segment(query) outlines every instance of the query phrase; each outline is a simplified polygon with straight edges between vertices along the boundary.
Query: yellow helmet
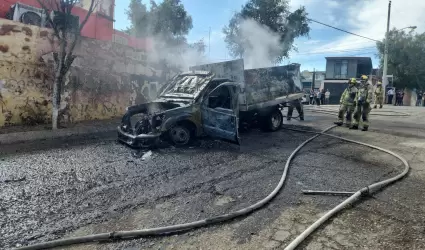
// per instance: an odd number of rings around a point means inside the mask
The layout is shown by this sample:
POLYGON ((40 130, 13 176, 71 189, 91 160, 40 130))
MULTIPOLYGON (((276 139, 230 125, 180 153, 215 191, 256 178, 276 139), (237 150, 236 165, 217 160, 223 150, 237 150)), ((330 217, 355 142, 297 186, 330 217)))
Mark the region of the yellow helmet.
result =
POLYGON ((368 77, 366 75, 362 75, 361 78, 361 80, 366 80, 364 81, 368 80, 368 77))
POLYGON ((357 82, 356 78, 352 78, 348 80, 350 81, 347 83, 352 84, 356 84, 357 82))
POLYGON ((378 81, 377 84, 378 85, 382 85, 382 82, 378 81))

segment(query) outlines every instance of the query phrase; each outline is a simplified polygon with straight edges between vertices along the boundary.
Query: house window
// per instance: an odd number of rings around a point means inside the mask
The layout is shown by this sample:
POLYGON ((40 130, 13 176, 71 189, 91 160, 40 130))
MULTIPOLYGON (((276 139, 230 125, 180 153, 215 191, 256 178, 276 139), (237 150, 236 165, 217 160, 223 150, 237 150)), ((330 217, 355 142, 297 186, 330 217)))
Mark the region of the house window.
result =
POLYGON ((348 73, 348 60, 340 60, 335 62, 334 74, 334 78, 341 79, 347 79, 348 73))

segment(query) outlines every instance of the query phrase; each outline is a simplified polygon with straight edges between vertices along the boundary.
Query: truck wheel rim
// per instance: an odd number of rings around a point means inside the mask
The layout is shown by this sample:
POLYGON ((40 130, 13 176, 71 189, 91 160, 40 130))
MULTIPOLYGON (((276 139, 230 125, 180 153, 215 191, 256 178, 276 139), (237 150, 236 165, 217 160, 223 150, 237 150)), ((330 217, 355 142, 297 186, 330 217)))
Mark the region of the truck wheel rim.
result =
POLYGON ((282 122, 281 116, 278 114, 274 114, 273 116, 272 114, 271 121, 274 128, 279 127, 281 122, 282 122))
POLYGON ((177 144, 186 144, 189 140, 190 136, 187 130, 183 128, 179 127, 176 127, 171 130, 171 135, 173 142, 175 142, 177 144))

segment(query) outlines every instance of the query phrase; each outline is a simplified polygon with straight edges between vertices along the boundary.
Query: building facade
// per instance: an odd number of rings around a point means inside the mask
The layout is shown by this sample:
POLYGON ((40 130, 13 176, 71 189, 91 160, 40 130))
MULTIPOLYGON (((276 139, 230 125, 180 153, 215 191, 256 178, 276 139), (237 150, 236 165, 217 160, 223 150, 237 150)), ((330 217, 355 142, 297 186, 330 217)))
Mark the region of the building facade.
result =
POLYGON ((312 89, 313 77, 314 74, 315 76, 315 79, 313 89, 315 90, 319 90, 321 87, 323 80, 324 82, 325 76, 325 71, 315 71, 315 72, 313 75, 313 73, 314 72, 305 70, 301 72, 301 76, 302 80, 303 90, 307 92, 311 90, 312 89))
POLYGON ((344 90, 348 85, 348 80, 352 78, 360 79, 361 75, 368 75, 371 80, 372 69, 372 61, 370 57, 326 57, 326 69, 325 78, 322 83, 321 88, 327 90, 331 93, 330 100, 330 104, 339 104, 339 99, 344 90))

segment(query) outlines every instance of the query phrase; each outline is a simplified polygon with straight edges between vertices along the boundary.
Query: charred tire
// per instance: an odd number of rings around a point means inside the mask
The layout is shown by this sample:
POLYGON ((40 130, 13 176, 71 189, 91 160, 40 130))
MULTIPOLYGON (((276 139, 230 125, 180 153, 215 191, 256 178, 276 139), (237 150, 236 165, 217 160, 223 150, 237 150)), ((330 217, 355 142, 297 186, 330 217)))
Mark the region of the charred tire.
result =
POLYGON ((191 144, 194 138, 195 134, 195 126, 189 122, 182 122, 175 125, 171 128, 169 129, 168 134, 169 139, 171 143, 177 147, 182 147, 187 146, 191 144))
POLYGON ((283 116, 280 110, 278 109, 276 109, 267 116, 263 118, 262 125, 261 127, 263 131, 269 132, 273 132, 278 130, 282 127, 283 121, 283 116))

